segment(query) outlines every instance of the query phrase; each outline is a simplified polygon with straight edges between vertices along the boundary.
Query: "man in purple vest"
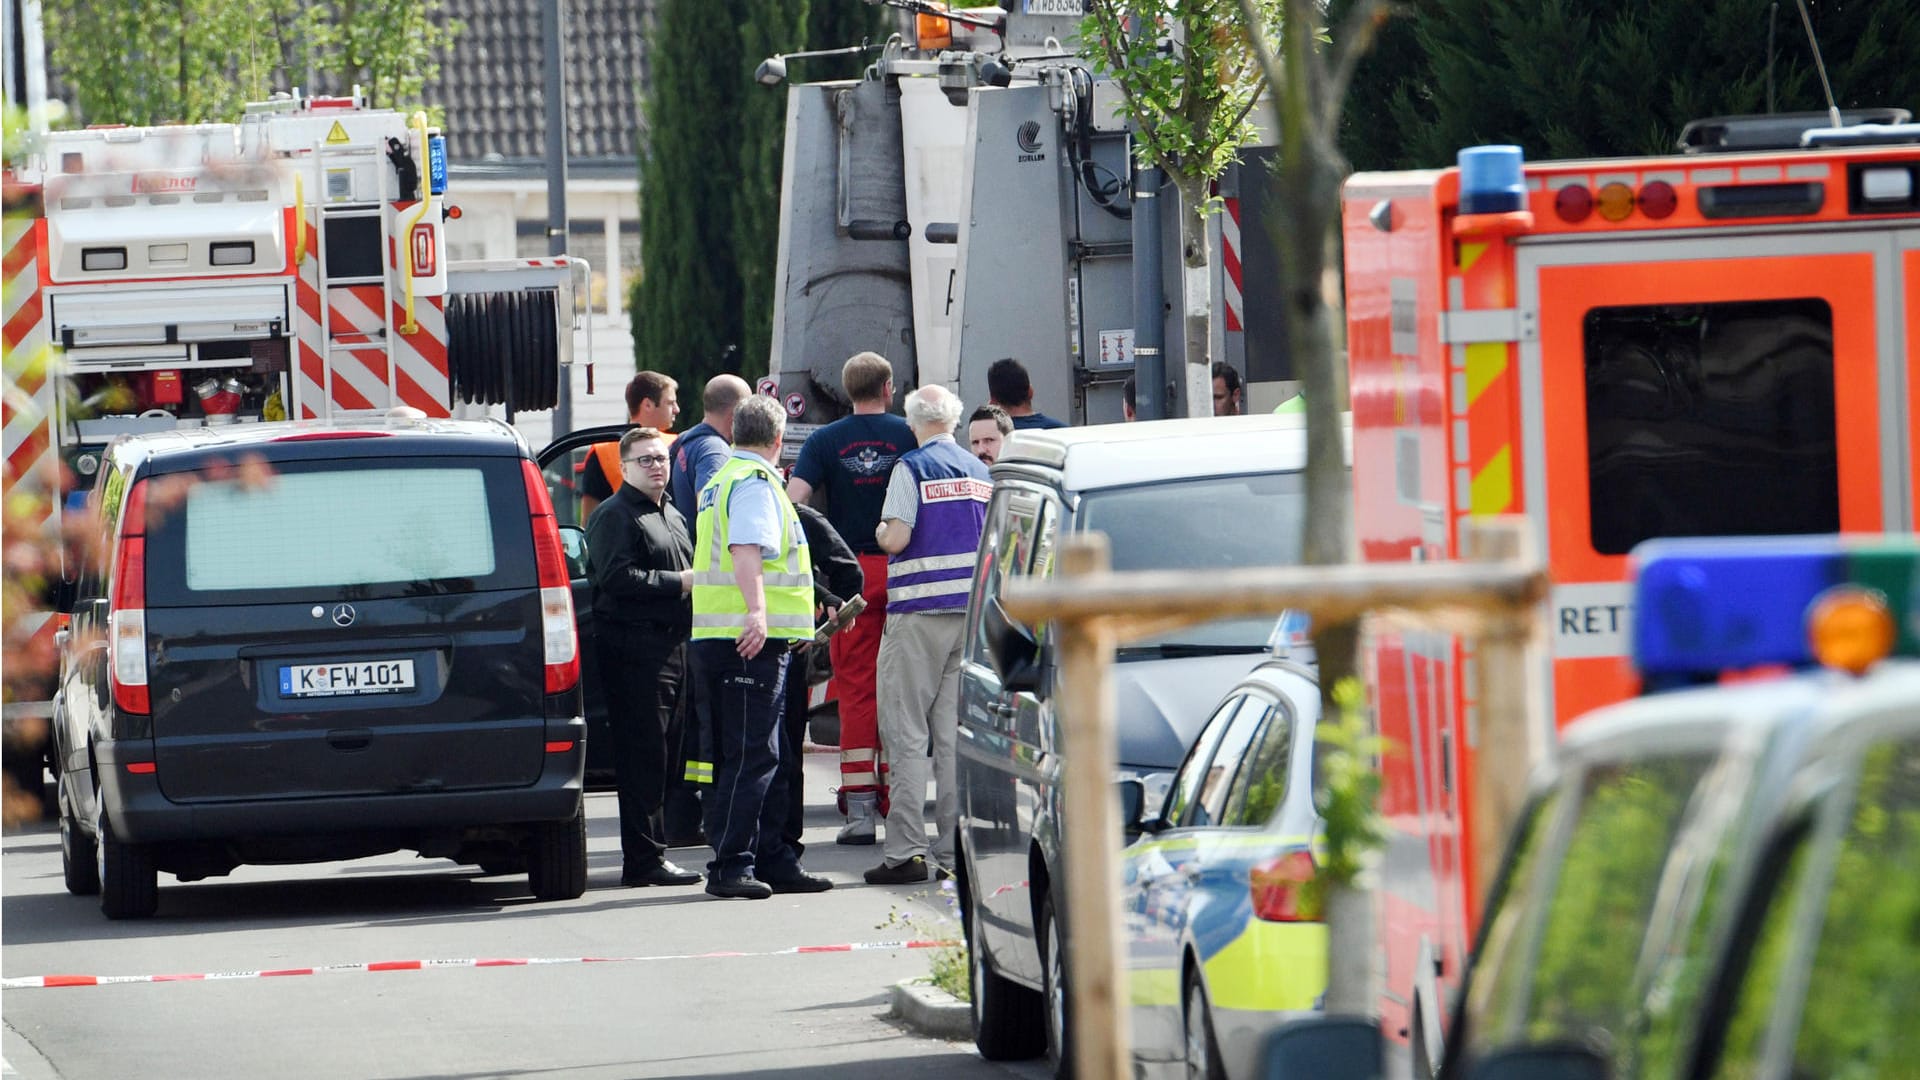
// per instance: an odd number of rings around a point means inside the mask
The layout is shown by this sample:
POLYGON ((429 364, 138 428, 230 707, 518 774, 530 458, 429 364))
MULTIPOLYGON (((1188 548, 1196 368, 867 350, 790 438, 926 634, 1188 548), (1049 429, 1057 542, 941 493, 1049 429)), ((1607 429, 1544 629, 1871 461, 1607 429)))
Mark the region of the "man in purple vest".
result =
POLYGON ((952 437, 963 411, 959 399, 939 384, 921 387, 906 397, 905 412, 919 446, 900 457, 891 474, 875 539, 888 556, 888 618, 877 657, 878 721, 890 773, 891 796, 886 818, 882 863, 863 875, 873 885, 927 881, 929 846, 925 824, 925 801, 930 769, 936 786, 937 838, 930 851, 944 878, 955 861, 957 814, 956 745, 958 687, 966 607, 991 488, 987 467, 952 437))

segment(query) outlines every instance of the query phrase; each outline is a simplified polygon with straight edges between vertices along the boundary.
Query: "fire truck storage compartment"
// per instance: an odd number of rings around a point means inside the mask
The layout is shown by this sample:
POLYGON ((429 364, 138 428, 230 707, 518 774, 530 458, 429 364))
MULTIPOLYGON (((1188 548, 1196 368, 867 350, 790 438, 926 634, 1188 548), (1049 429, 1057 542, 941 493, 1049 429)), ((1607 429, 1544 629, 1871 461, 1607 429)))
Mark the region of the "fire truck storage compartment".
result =
POLYGON ((202 191, 183 203, 181 195, 101 195, 77 193, 54 200, 57 212, 47 217, 51 280, 56 284, 149 278, 215 277, 280 272, 288 260, 282 209, 267 200, 266 190, 230 192, 202 191))
POLYGON ((177 289, 92 289, 82 292, 53 292, 50 299, 52 329, 64 348, 68 390, 67 415, 80 442, 101 442, 123 432, 161 429, 179 424, 223 423, 286 416, 289 306, 287 287, 279 283, 255 284, 177 289), (267 401, 277 393, 280 405, 270 413, 267 401))
POLYGON ((287 417, 286 342, 276 340, 251 343, 249 355, 221 361, 233 367, 180 371, 177 360, 129 358, 129 363, 148 365, 69 371, 66 415, 80 443, 99 444, 119 434, 194 426, 281 419, 287 417), (269 400, 278 394, 277 407, 269 411, 269 400))
POLYGON ((290 324, 288 288, 276 282, 222 287, 198 286, 192 288, 53 292, 50 299, 51 329, 73 365, 89 364, 92 348, 112 346, 188 344, 243 341, 285 335, 290 324))

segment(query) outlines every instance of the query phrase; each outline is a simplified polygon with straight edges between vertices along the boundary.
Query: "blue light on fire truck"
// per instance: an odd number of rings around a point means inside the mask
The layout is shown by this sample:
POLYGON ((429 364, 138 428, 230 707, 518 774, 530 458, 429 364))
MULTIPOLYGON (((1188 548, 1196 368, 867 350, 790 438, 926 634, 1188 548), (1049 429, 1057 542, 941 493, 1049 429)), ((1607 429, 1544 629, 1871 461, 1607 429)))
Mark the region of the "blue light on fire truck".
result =
POLYGON ((432 195, 443 195, 447 186, 447 160, 444 134, 433 133, 428 136, 428 158, 429 190, 432 195))
POLYGON ((1801 667, 1817 663, 1858 672, 1890 653, 1920 654, 1914 623, 1916 572, 1920 567, 1920 541, 1910 538, 1824 536, 1719 540, 1665 540, 1642 543, 1631 556, 1637 571, 1633 651, 1635 666, 1645 679, 1694 678, 1774 666, 1801 667))
POLYGON ((1510 145, 1490 145, 1461 149, 1457 158, 1460 176, 1459 211, 1463 214, 1508 213, 1527 210, 1527 195, 1524 174, 1524 157, 1521 147, 1510 145))

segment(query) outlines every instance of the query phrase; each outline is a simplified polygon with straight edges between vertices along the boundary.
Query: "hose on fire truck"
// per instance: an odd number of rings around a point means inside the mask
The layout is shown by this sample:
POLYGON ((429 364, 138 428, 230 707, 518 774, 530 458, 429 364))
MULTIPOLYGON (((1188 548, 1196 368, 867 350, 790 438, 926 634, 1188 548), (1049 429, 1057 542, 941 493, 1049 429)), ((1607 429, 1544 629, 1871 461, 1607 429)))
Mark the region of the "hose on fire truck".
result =
POLYGON ((554 290, 454 294, 446 303, 449 372, 455 398, 479 404, 502 405, 513 411, 535 411, 553 408, 558 399, 559 371, 558 315, 554 290))

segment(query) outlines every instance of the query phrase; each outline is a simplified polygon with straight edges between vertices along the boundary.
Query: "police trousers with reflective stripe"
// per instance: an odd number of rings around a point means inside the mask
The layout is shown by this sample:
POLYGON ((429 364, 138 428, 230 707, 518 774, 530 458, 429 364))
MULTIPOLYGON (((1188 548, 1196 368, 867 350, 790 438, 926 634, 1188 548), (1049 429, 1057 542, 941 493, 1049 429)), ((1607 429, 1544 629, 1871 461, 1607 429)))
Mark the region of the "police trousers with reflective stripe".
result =
POLYGON ((714 731, 715 781, 705 800, 705 830, 716 856, 706 867, 710 878, 790 876, 798 867, 798 857, 782 836, 789 810, 785 778, 781 775, 782 723, 786 709, 785 678, 790 654, 781 642, 770 642, 752 659, 741 658, 733 640, 700 640, 691 644, 694 675, 710 708, 714 731))
POLYGON ((833 672, 831 690, 838 703, 841 742, 840 813, 846 813, 845 793, 879 791, 883 813, 887 804, 885 766, 880 759, 882 747, 877 718, 876 679, 877 656, 888 615, 887 556, 861 553, 858 557, 864 576, 862 595, 868 606, 848 629, 830 639, 829 646, 833 672))

